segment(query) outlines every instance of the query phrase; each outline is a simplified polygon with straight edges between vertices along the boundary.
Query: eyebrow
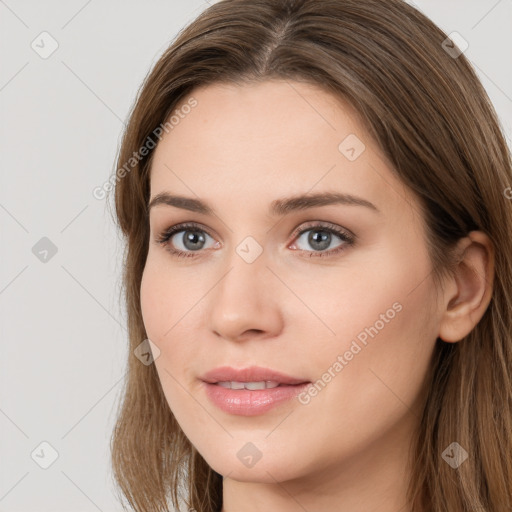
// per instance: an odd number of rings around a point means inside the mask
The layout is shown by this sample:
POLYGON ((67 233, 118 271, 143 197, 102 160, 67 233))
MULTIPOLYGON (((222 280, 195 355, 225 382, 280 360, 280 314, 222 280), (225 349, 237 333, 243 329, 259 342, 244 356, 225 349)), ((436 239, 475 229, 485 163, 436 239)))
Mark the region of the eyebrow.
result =
MULTIPOLYGON (((381 213, 379 209, 372 203, 360 197, 349 194, 330 192, 323 192, 325 193, 306 194, 277 199, 271 202, 269 210, 270 214, 276 216, 282 216, 294 212, 316 207, 338 204, 367 207, 377 213, 381 213)), ((164 205, 171 206, 206 215, 212 215, 215 213, 214 209, 202 200, 188 197, 173 195, 163 192, 156 195, 148 204, 148 211, 155 206, 164 205)))

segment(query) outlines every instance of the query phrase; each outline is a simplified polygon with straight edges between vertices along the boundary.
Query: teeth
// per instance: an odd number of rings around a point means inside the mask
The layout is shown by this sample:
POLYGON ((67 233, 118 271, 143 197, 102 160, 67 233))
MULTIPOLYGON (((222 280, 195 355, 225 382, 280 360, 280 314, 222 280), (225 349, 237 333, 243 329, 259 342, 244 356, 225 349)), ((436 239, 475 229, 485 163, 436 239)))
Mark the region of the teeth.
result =
POLYGON ((242 389, 255 390, 259 390, 273 388, 279 386, 279 383, 275 381, 270 381, 248 382, 227 381, 225 382, 218 382, 217 385, 225 388, 238 390, 242 389))
POLYGON ((266 382, 262 381, 263 382, 249 382, 244 384, 244 386, 246 389, 253 390, 257 390, 266 389, 267 385, 266 386, 266 382))

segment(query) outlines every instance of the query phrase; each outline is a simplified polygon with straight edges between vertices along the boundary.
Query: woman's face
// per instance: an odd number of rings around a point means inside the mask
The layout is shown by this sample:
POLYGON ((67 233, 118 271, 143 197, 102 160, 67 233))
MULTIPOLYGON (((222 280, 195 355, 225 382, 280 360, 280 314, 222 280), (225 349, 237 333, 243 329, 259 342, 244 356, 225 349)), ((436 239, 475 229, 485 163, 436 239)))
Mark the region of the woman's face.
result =
POLYGON ((311 476, 325 480, 328 470, 353 472, 356 467, 402 464, 409 434, 416 428, 422 387, 438 332, 439 319, 423 224, 417 201, 397 178, 351 109, 317 87, 296 82, 270 81, 255 85, 211 85, 193 91, 194 108, 184 108, 156 148, 152 165, 150 203, 159 193, 188 198, 190 202, 170 200, 151 207, 149 251, 141 285, 141 304, 147 336, 161 351, 155 362, 168 404, 187 437, 216 472, 239 481, 276 482, 311 476), (232 389, 204 382, 206 373, 223 366, 238 369, 260 366, 310 384, 292 387, 267 374, 216 375, 211 381, 258 381, 282 382, 279 387, 266 390, 232 389), (290 200, 298 196, 311 197, 324 194, 354 196, 336 201, 290 200), (193 222, 170 237, 165 244, 157 242, 171 226, 193 222), (214 212, 193 208, 200 200, 214 212), (171 250, 183 251, 185 258, 173 254, 171 250))

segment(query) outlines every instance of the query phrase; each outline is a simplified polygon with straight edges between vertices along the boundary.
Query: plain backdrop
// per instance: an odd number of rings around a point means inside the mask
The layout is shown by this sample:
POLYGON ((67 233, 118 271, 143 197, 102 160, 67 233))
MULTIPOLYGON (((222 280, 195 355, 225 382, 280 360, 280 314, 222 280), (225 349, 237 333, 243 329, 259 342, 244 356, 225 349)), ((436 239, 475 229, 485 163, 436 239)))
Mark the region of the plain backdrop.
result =
MULTIPOLYGON (((96 199, 91 192, 106 181, 112 172, 125 120, 144 76, 180 30, 209 5, 203 0, 162 1, 78 0, 66 1, 0 0, 0 138, 1 150, 0 215, 0 512, 58 512, 121 511, 111 480, 109 444, 127 358, 127 337, 124 309, 119 297, 122 245, 104 201, 96 199)), ((509 142, 512 129, 512 0, 417 0, 416 5, 448 34, 457 30, 470 45, 464 53, 472 62, 498 112, 509 142)))

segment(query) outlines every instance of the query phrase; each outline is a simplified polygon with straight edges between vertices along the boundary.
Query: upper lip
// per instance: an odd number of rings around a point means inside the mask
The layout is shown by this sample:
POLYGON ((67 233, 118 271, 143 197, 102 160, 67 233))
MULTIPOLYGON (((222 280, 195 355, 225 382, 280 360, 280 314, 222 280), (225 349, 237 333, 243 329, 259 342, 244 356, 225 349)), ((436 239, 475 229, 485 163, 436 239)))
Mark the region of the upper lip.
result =
POLYGON ((232 381, 239 382, 250 382, 273 381, 280 383, 278 384, 293 385, 309 382, 306 379, 296 378, 268 368, 254 366, 238 369, 227 366, 223 366, 211 370, 205 373, 200 379, 208 383, 228 382, 232 381))

